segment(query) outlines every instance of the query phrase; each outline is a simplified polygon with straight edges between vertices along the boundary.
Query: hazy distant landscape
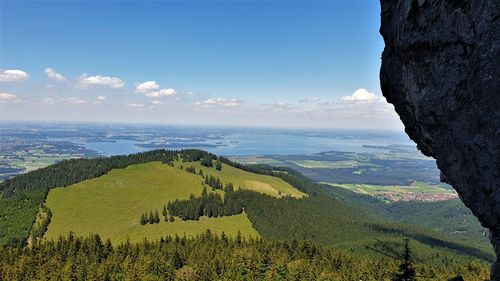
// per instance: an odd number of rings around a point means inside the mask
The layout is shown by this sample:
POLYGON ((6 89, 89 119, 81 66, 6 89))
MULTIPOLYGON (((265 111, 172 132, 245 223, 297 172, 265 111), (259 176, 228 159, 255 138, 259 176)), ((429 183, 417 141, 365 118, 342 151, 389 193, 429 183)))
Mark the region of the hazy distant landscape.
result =
POLYGON ((183 149, 194 148, 206 150, 244 164, 265 164, 290 167, 319 182, 340 186, 392 201, 402 200, 437 201, 456 198, 453 190, 439 181, 439 173, 434 161, 422 155, 406 135, 398 132, 380 132, 327 130, 197 127, 109 124, 1 123, 0 128, 1 141, 0 168, 0 180, 4 180, 14 175, 26 172, 55 163, 64 159, 120 155, 155 149, 183 149))
POLYGON ((160 148, 169 149, 200 148, 224 156, 307 155, 326 151, 382 153, 402 148, 411 153, 417 158, 422 158, 406 135, 400 132, 376 132, 337 130, 273 129, 225 127, 167 126, 110 124, 32 123, 10 123, 2 122, 0 126, 1 153, 0 166, 1 171, 0 178, 4 179, 9 176, 64 159, 75 157, 87 157, 120 155, 160 148))

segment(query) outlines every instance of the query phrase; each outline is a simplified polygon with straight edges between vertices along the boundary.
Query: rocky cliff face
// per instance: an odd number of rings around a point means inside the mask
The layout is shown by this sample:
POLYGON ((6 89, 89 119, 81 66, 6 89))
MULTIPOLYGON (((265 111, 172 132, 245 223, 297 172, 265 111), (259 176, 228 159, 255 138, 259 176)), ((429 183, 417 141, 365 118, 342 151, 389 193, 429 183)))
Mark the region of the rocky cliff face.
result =
MULTIPOLYGON (((456 189, 465 205, 469 207, 485 227, 489 228, 492 243, 498 258, 500 254, 500 0, 381 0, 381 33, 385 42, 380 75, 382 92, 388 101, 394 105, 404 124, 407 133, 424 154, 435 158, 442 174, 442 180, 450 184, 456 189)), ((500 264, 497 259, 492 269, 492 280, 500 280, 500 264)))

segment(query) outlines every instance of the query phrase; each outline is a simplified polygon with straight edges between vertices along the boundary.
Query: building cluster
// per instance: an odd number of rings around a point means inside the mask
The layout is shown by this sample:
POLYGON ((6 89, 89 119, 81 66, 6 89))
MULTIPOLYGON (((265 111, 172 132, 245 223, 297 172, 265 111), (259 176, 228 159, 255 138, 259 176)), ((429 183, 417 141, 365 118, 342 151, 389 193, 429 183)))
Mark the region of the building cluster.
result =
POLYGON ((451 192, 444 193, 428 192, 389 192, 386 191, 382 192, 377 192, 374 196, 384 201, 396 202, 401 201, 412 201, 431 202, 444 201, 454 199, 458 197, 457 193, 451 192))

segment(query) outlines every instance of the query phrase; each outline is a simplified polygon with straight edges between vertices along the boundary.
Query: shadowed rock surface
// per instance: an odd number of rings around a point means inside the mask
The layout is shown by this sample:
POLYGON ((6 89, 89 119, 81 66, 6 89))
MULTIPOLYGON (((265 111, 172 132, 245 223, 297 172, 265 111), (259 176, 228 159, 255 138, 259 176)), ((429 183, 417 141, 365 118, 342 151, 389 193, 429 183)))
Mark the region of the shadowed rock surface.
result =
MULTIPOLYGON (((404 124, 407 133, 425 155, 434 157, 441 172, 442 180, 452 185, 458 192, 462 200, 478 218, 484 227, 489 228, 491 241, 498 259, 500 255, 500 0, 399 0, 381 0, 382 9, 380 30, 385 42, 380 75, 382 92, 388 101, 394 105, 404 124)), ((500 264, 497 259, 492 268, 492 280, 500 280, 500 264)))

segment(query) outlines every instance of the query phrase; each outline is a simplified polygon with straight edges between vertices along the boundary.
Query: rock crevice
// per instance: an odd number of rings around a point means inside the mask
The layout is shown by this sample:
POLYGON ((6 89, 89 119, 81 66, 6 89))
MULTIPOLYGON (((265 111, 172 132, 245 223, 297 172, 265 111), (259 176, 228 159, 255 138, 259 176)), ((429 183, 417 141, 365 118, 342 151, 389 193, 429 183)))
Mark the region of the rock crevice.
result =
MULTIPOLYGON (((469 207, 483 225, 490 230, 491 239, 496 255, 500 258, 500 0, 495 0, 381 0, 381 33, 385 41, 380 78, 382 91, 388 102, 392 103, 405 126, 405 131, 425 155, 434 157, 442 174, 441 178, 456 189, 465 205, 469 207)), ((500 280, 500 264, 497 260, 492 269, 492 280, 500 280)))

